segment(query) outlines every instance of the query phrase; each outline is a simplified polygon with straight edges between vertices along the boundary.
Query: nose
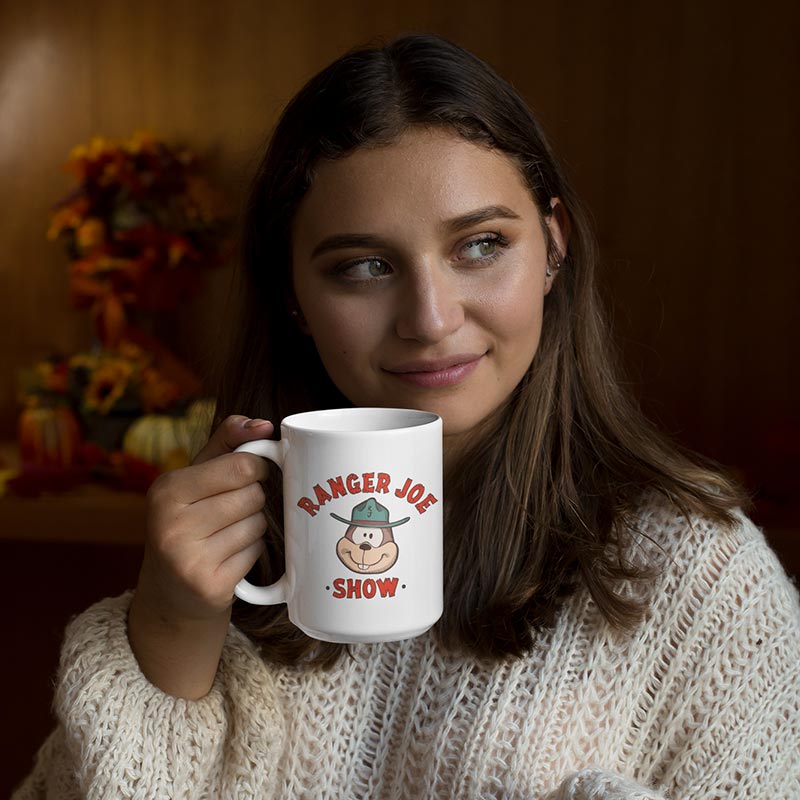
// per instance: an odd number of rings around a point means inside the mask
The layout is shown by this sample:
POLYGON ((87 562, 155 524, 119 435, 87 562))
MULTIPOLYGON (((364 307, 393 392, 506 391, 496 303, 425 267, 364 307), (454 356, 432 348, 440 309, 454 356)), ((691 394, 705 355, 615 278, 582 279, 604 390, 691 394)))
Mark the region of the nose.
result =
POLYGON ((360 549, 366 551, 371 549, 371 545, 365 542, 360 545, 360 549))
POLYGON ((419 265, 407 271, 396 319, 396 332, 400 338, 416 340, 426 344, 438 343, 457 330, 464 323, 464 309, 463 300, 456 279, 436 264, 419 265))

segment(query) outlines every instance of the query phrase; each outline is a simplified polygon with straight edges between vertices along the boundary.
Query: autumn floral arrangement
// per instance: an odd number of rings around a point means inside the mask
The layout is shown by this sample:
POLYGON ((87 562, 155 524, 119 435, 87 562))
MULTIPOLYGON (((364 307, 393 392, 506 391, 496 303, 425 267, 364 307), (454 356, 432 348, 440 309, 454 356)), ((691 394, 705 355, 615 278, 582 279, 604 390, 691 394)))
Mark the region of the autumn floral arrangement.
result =
POLYGON ((213 411, 213 402, 201 396, 201 382, 192 371, 150 332, 148 323, 160 314, 170 312, 201 288, 202 270, 222 264, 230 256, 227 216, 220 197, 200 174, 198 159, 188 149, 172 147, 141 130, 125 142, 98 138, 73 149, 64 168, 78 180, 75 188, 55 205, 46 236, 64 243, 67 252, 70 301, 74 308, 90 311, 97 336, 86 353, 55 353, 19 373, 18 396, 22 409, 17 427, 22 471, 6 483, 6 488, 23 495, 68 489, 83 482, 101 480, 120 488, 145 491, 160 472, 187 464, 202 445, 213 411))
POLYGON ((218 265, 229 255, 223 206, 219 196, 199 173, 197 157, 186 149, 171 148, 148 132, 138 131, 128 141, 116 142, 95 136, 87 146, 74 147, 64 168, 78 179, 77 187, 56 204, 47 235, 51 240, 63 240, 70 260, 69 273, 70 298, 75 308, 91 308, 100 340, 108 346, 118 344, 129 312, 163 312, 173 310, 180 301, 196 293, 200 285, 201 268, 218 265))

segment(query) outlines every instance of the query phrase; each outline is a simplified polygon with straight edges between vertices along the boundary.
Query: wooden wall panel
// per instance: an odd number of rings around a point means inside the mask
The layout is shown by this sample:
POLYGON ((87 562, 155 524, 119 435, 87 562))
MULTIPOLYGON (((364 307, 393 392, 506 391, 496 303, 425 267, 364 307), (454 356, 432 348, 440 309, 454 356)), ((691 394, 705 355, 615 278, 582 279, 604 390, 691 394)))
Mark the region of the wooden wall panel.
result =
MULTIPOLYGON (((666 4, 558 4, 553 23, 554 41, 542 43, 551 62, 545 77, 535 47, 528 50, 539 71, 526 70, 523 59, 509 65, 508 72, 545 121, 595 219, 604 260, 605 285, 632 373, 640 378, 644 406, 686 442, 729 463, 757 472, 763 467, 774 471, 778 454, 769 450, 770 430, 782 431, 795 442, 782 453, 787 478, 799 489, 797 461, 800 436, 797 365, 800 339, 794 329, 794 306, 800 296, 800 275, 793 234, 799 215, 797 191, 800 108, 794 100, 800 72, 798 11, 788 4, 685 3, 666 4)), ((537 4, 528 10, 529 27, 519 20, 513 31, 531 30, 540 10, 537 4)), ((521 32, 504 52, 520 52, 521 32)))
MULTIPOLYGON (((624 351, 646 408, 686 442, 727 462, 744 466, 762 461, 767 427, 798 419, 797 337, 793 323, 800 279, 792 232, 798 216, 797 183, 800 110, 793 98, 798 75, 798 10, 790 2, 752 4, 683 0, 669 4, 569 2, 372 2, 365 0, 274 2, 83 0, 0 2, 0 335, 0 438, 12 436, 16 417, 13 373, 57 345, 71 351, 87 346, 92 329, 86 316, 67 307, 65 258, 59 247, 44 240, 48 208, 70 184, 58 170, 71 147, 95 134, 124 137, 140 126, 186 144, 208 159, 210 174, 239 206, 263 142, 286 101, 308 77, 348 47, 376 36, 426 28, 448 35, 496 65, 533 105, 594 216, 604 258, 603 277, 624 351)), ((210 276, 206 291, 158 329, 200 371, 218 335, 218 307, 227 290, 227 270, 210 276)))

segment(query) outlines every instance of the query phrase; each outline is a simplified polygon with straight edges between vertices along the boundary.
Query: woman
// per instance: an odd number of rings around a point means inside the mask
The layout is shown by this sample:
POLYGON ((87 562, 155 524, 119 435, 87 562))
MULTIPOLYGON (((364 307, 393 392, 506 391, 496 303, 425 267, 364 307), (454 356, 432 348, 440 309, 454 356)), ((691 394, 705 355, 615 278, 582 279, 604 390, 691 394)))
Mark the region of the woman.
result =
POLYGON ((287 107, 254 182, 244 228, 240 309, 221 371, 213 435, 192 466, 161 477, 148 495, 148 543, 137 592, 98 603, 71 624, 65 639, 56 700, 60 725, 44 746, 34 773, 17 795, 223 797, 778 798, 800 793, 797 663, 800 659, 798 597, 758 530, 742 513, 743 493, 710 462, 680 450, 646 421, 621 386, 595 287, 596 248, 585 213, 530 112, 512 89, 479 59, 437 36, 410 36, 348 54, 312 79, 287 107), (410 641, 349 647, 315 642, 290 625, 283 607, 232 607, 232 587, 258 562, 262 582, 283 572, 280 484, 261 458, 231 451, 246 440, 274 435, 272 422, 301 410, 349 405, 419 407, 442 415, 445 438, 445 613, 433 631, 410 641))

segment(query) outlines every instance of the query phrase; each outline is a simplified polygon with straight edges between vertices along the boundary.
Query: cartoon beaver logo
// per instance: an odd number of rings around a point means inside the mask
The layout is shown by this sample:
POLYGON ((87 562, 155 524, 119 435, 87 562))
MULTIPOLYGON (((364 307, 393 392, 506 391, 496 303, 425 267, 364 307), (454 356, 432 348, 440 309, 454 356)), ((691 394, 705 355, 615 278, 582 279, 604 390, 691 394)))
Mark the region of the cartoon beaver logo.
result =
POLYGON ((337 542, 336 551, 341 562, 351 571, 359 573, 381 573, 391 568, 397 560, 399 551, 393 535, 393 528, 409 521, 410 516, 394 522, 390 521, 389 510, 372 497, 353 507, 350 521, 331 513, 331 516, 349 526, 343 537, 337 542))

